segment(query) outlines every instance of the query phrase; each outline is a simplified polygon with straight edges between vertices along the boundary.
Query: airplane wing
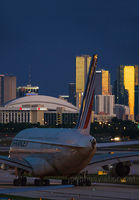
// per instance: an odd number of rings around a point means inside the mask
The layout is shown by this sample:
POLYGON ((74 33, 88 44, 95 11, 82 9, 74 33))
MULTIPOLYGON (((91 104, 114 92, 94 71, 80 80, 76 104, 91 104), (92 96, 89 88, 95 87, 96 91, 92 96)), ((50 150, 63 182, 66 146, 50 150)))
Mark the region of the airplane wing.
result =
POLYGON ((100 148, 113 147, 122 146, 135 145, 139 144, 139 140, 135 140, 137 141, 130 141, 116 142, 100 143, 97 143, 97 146, 96 144, 97 148, 100 148))
MULTIPOLYGON (((139 160, 139 152, 137 149, 135 152, 135 150, 131 152, 124 152, 111 154, 106 153, 102 154, 96 154, 93 158, 89 165, 94 165, 92 166, 96 167, 107 165, 114 164, 121 162, 137 160, 139 160)), ((122 146, 126 146, 135 145, 139 144, 139 143, 138 139, 137 141, 132 141, 116 142, 101 143, 97 143, 97 148, 105 151, 105 149, 111 148, 111 151, 114 148, 122 146)), ((123 149, 125 150, 127 149, 123 149)), ((121 151, 120 149, 119 151, 121 151)), ((128 148, 127 150, 128 151, 128 148)))
POLYGON ((97 154, 93 157, 92 161, 87 165, 89 166, 98 167, 102 166, 115 164, 120 162, 131 161, 139 160, 139 153, 138 151, 136 152, 120 153, 109 154, 105 154, 97 155, 97 154))
POLYGON ((32 168, 28 162, 24 160, 24 161, 16 159, 11 158, 4 156, 0 156, 0 163, 3 164, 7 165, 11 167, 15 167, 25 170, 25 171, 32 172, 32 168))

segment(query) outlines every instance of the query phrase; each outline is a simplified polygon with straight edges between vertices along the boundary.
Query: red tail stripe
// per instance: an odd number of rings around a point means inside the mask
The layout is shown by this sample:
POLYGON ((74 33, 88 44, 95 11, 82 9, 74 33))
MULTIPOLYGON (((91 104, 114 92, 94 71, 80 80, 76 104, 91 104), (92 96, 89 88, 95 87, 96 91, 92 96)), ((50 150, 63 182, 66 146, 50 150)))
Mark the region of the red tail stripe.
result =
POLYGON ((94 95, 94 90, 93 93, 89 107, 88 112, 86 119, 85 124, 83 128, 85 129, 89 126, 88 125, 90 118, 92 110, 93 101, 94 95))

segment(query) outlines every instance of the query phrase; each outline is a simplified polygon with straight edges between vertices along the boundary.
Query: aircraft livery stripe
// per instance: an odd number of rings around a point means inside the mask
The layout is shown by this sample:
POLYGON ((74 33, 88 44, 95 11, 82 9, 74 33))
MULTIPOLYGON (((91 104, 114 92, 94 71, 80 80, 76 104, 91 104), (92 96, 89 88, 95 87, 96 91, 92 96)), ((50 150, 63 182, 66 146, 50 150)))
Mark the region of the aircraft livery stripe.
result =
POLYGON ((92 108, 94 92, 94 88, 95 74, 96 65, 97 59, 97 55, 94 55, 93 59, 91 60, 88 76, 87 80, 84 94, 82 104, 78 123, 77 128, 83 129, 87 128, 90 120, 92 108))
POLYGON ((92 64, 91 62, 91 66, 89 71, 88 78, 85 90, 83 100, 82 106, 81 110, 82 110, 79 124, 79 128, 83 128, 83 126, 85 115, 84 117, 85 113, 85 109, 88 105, 88 100, 89 102, 88 98, 89 94, 88 96, 90 89, 90 83, 91 85, 90 81, 91 82, 90 78, 92 71, 92 64))
POLYGON ((90 118, 92 110, 93 101, 94 95, 94 91, 92 97, 91 101, 88 112, 87 116, 84 127, 82 128, 86 129, 88 126, 88 125, 90 118))
POLYGON ((84 116, 82 121, 81 128, 84 128, 85 122, 88 115, 89 110, 90 106, 90 104, 93 105, 91 103, 93 94, 94 80, 94 78, 91 83, 91 87, 89 89, 87 97, 87 98, 86 102, 87 101, 83 114, 84 112, 84 116))
POLYGON ((88 92, 92 89, 90 87, 91 83, 90 82, 92 81, 90 81, 85 95, 86 97, 86 99, 84 99, 84 105, 82 115, 82 120, 80 122, 80 128, 83 128, 85 121, 85 117, 87 116, 85 116, 87 113, 89 103, 90 97, 90 92, 88 92))
POLYGON ((88 85, 86 85, 87 87, 85 91, 85 95, 84 99, 86 96, 86 105, 84 110, 83 111, 82 116, 83 114, 83 118, 84 119, 80 120, 80 128, 83 128, 85 123, 86 116, 88 112, 88 108, 90 104, 90 102, 92 95, 93 88, 92 88, 94 84, 92 83, 94 83, 94 79, 95 67, 93 67, 94 65, 94 63, 91 63, 91 66, 88 77, 89 81, 88 80, 88 85))

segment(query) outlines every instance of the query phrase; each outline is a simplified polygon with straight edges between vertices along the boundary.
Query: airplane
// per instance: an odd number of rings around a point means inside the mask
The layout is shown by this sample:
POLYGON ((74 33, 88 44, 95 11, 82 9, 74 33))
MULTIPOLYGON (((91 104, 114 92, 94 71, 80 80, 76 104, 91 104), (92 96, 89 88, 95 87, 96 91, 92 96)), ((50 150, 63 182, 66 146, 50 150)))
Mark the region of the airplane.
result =
MULTIPOLYGON (((9 166, 15 169, 15 175, 18 177, 12 181, 15 186, 26 185, 27 181, 25 174, 29 173, 34 177, 39 177, 33 181, 35 185, 49 185, 49 179, 45 179, 45 177, 50 176, 72 177, 78 175, 82 169, 84 169, 91 161, 96 151, 96 139, 88 133, 90 132, 91 115, 95 88, 94 88, 96 65, 97 67, 97 59, 98 57, 96 53, 92 58, 90 66, 87 80, 79 116, 78 122, 76 127, 71 129, 67 128, 35 128, 27 129, 23 130, 17 134, 14 138, 10 147, 9 153, 9 157, 4 156, 0 156, 0 163, 2 163, 6 166, 9 166)), ((91 185, 91 183, 87 178, 84 183, 87 185, 91 185)), ((68 183, 67 180, 63 180, 63 184, 68 183)), ((73 184, 77 185, 75 179, 73 184)))

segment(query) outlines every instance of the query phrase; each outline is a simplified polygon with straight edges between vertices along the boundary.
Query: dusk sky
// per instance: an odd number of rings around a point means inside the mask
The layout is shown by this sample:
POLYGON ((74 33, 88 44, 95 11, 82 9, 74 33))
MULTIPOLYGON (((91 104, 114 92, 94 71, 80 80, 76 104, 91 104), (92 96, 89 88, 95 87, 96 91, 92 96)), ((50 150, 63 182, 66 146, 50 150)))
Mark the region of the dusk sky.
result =
POLYGON ((139 64, 139 0, 71 0, 0 0, 0 74, 11 74, 17 76, 17 85, 26 85, 28 82, 29 67, 31 71, 31 80, 32 85, 39 85, 40 89, 40 94, 55 96, 68 93, 68 83, 75 82, 75 60, 76 56, 86 54, 92 55, 97 52, 98 56, 98 67, 101 68, 110 70, 112 84, 116 77, 116 70, 119 65, 122 64, 130 65, 139 64))

